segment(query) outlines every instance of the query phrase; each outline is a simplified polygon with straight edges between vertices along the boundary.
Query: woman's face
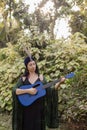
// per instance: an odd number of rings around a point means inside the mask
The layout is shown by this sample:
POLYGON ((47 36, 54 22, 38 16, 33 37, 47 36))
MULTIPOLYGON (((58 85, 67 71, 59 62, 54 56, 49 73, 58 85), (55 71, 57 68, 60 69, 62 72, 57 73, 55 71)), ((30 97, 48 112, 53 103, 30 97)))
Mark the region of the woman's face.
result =
POLYGON ((27 65, 28 71, 31 72, 35 72, 36 68, 36 64, 35 61, 31 60, 33 61, 30 61, 27 65))

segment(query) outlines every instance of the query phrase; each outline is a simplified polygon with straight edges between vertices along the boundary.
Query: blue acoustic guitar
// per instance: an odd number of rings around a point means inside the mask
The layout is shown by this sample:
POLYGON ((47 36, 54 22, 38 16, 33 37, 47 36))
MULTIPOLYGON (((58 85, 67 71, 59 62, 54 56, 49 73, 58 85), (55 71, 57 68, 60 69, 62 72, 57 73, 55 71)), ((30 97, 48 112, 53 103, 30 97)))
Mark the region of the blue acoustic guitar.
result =
MULTIPOLYGON (((62 79, 58 79, 53 81, 49 83, 45 84, 47 85, 42 85, 44 84, 40 81, 39 81, 34 84, 21 86, 20 89, 26 89, 33 88, 33 87, 37 89, 37 93, 35 95, 27 94, 29 93, 21 94, 17 96, 19 101, 21 104, 21 105, 25 106, 29 106, 30 105, 34 102, 41 97, 45 96, 46 94, 46 88, 50 87, 58 82, 62 81, 60 80, 62 79)), ((73 72, 70 73, 65 76, 66 79, 71 78, 75 75, 74 74, 73 72)))

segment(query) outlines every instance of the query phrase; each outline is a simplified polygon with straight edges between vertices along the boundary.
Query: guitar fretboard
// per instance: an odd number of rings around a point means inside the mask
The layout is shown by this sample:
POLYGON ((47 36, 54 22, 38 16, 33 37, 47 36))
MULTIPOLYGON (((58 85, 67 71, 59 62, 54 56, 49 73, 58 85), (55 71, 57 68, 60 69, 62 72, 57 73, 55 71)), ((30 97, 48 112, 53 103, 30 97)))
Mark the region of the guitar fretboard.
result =
MULTIPOLYGON (((46 84, 46 85, 43 86, 43 88, 47 88, 50 87, 58 82, 62 81, 61 80, 61 79, 62 78, 58 79, 46 84)), ((75 75, 74 74, 72 71, 71 73, 65 76, 66 79, 71 78, 75 75)))
POLYGON ((50 87, 58 82, 60 82, 60 79, 58 79, 53 81, 49 83, 47 83, 47 84, 43 86, 43 88, 47 88, 50 87))

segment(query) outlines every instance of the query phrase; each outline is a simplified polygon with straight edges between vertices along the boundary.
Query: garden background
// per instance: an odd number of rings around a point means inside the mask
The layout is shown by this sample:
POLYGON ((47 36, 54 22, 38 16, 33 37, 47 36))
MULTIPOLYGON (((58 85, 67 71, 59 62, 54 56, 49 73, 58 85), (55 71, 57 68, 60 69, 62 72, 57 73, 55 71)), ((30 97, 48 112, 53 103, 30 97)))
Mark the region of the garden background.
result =
POLYGON ((59 114, 59 118, 61 122, 66 122, 64 121, 71 122, 87 124, 87 14, 86 16, 87 10, 87 0, 71 0, 73 1, 65 0, 49 0, 54 3, 54 8, 45 14, 41 10, 45 5, 49 1, 47 0, 42 0, 38 5, 33 13, 29 13, 28 8, 29 10, 29 5, 27 5, 21 0, 18 1, 14 0, 0 0, 0 114, 6 114, 11 115, 12 111, 12 88, 16 83, 21 74, 23 74, 25 67, 23 61, 26 55, 23 49, 24 45, 25 46, 30 49, 32 54, 37 61, 40 71, 46 78, 48 82, 52 81, 73 71, 75 74, 74 78, 67 80, 61 87, 58 91, 58 95, 59 99, 58 103, 59 107, 58 110, 59 114), (55 25, 57 20, 62 18, 67 18, 69 27, 70 27, 70 31, 71 35, 66 38, 62 37, 57 39, 55 33, 54 35, 54 31, 55 25), (72 10, 72 6, 78 6, 80 10, 72 10))

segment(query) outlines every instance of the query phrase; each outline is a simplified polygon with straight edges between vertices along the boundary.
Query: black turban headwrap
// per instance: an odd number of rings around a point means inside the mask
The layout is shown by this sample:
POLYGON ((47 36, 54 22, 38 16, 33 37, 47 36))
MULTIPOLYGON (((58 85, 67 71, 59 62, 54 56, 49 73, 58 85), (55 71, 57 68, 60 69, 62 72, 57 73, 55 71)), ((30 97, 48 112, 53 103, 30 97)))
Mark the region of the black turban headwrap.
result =
POLYGON ((27 68, 27 64, 31 61, 34 60, 33 57, 27 57, 24 59, 24 63, 27 68))

